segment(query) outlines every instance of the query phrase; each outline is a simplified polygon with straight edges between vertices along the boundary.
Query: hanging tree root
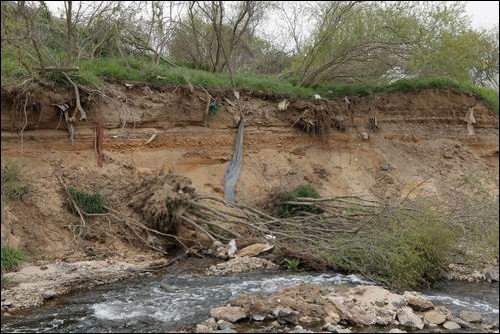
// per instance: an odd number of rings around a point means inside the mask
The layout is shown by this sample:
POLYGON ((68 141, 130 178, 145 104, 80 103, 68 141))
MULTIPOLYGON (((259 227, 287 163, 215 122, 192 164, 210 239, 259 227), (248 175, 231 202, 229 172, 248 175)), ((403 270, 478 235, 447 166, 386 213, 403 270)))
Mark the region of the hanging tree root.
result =
POLYGON ((76 119, 76 115, 79 111, 81 115, 80 120, 85 120, 87 119, 87 115, 81 105, 80 95, 78 87, 74 81, 64 72, 61 72, 65 77, 69 83, 73 85, 75 94, 76 105, 74 113, 70 118, 70 122, 74 122, 76 119))

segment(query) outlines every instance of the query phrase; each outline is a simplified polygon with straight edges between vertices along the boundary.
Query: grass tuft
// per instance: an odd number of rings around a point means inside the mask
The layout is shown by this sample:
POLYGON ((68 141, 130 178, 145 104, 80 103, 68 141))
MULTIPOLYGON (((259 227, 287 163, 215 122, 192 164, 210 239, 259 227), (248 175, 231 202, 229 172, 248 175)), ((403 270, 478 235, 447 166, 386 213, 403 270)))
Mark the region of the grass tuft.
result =
POLYGON ((23 181, 22 174, 23 173, 22 168, 17 162, 11 160, 7 160, 2 166, 1 181, 2 191, 2 195, 5 195, 8 199, 13 200, 19 200, 23 198, 29 191, 30 187, 23 181))
POLYGON ((69 187, 70 196, 71 196, 81 210, 88 214, 96 214, 103 213, 107 212, 106 207, 106 201, 103 195, 99 193, 95 193, 87 192, 80 190, 74 187, 69 187))
POLYGON ((279 212, 281 216, 289 216, 295 214, 299 212, 303 212, 320 213, 321 211, 320 209, 309 206, 298 205, 292 204, 286 204, 283 202, 293 201, 298 198, 320 198, 320 194, 312 185, 308 184, 304 184, 298 186, 290 192, 284 192, 278 195, 278 200, 279 212))
POLYGON ((26 257, 23 252, 15 248, 8 246, 1 246, 1 273, 12 271, 18 268, 20 264, 24 261, 26 257))

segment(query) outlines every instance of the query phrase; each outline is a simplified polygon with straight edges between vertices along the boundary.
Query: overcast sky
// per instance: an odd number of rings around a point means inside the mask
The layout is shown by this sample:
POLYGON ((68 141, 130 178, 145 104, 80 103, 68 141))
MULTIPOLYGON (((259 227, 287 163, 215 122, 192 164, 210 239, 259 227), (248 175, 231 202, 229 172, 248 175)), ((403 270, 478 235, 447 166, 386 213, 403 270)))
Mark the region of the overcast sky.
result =
MULTIPOLYGON (((467 1, 467 9, 471 16, 473 25, 476 28, 489 28, 496 24, 498 24, 499 20, 499 1, 467 1)), ((58 13, 58 9, 62 9, 63 7, 62 1, 48 1, 47 3, 52 10, 58 13)))
POLYGON ((498 24, 499 20, 499 1, 467 1, 467 11, 471 14, 473 26, 477 28, 489 28, 495 24, 498 24))

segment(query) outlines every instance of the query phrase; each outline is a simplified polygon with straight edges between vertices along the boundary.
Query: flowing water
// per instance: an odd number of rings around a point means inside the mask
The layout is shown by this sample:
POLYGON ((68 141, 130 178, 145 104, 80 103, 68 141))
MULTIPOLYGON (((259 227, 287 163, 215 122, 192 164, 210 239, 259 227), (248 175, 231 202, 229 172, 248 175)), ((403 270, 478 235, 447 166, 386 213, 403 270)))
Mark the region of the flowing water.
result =
MULTIPOLYGON (((328 287, 343 284, 353 285, 363 283, 368 283, 353 275, 346 276, 338 274, 281 274, 268 275, 242 275, 235 277, 201 277, 164 275, 138 279, 65 296, 27 313, 6 319, 2 319, 2 332, 157 332, 172 331, 188 328, 206 319, 211 308, 225 304, 229 300, 244 292, 270 294, 285 287, 293 286, 302 282, 317 284, 328 287)), ((462 309, 477 310, 490 319, 498 321, 498 284, 471 284, 446 282, 424 292, 438 304, 444 305, 455 311, 462 309)))

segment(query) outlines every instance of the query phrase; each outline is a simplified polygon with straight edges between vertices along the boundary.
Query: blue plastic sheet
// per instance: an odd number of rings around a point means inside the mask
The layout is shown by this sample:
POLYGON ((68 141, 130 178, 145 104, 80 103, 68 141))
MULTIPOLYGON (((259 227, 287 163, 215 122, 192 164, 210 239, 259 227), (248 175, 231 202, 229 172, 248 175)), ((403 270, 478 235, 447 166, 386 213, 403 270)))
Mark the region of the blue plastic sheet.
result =
POLYGON ((235 148, 232 159, 227 167, 224 179, 224 198, 227 202, 234 203, 235 199, 235 190, 239 175, 240 171, 242 156, 243 147, 244 129, 245 118, 242 117, 239 124, 238 131, 235 144, 235 148))

